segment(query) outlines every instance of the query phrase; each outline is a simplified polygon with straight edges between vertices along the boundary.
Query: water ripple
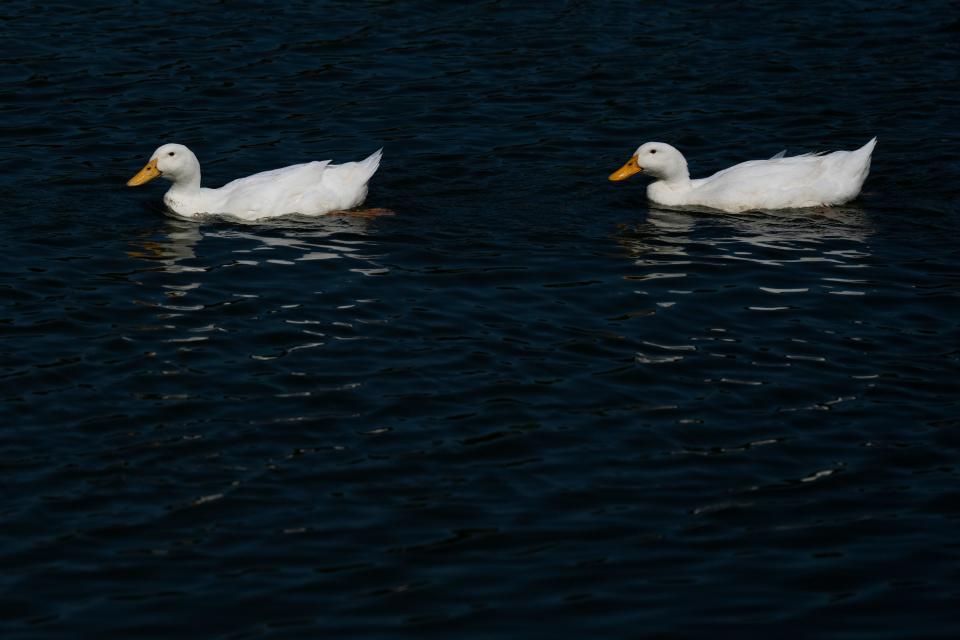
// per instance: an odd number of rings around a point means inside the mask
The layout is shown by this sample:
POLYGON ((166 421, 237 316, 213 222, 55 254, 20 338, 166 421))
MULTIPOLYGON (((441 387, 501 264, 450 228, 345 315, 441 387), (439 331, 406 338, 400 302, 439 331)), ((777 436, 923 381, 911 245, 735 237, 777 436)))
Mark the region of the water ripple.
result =
POLYGON ((780 3, 722 12, 698 3, 419 4, 382 2, 204 6, 10 3, 4 4, 0 144, 0 377, 3 396, 0 465, 10 488, 3 507, 2 637, 367 637, 626 636, 800 635, 854 638, 955 637, 957 393, 957 200, 947 176, 958 167, 956 27, 940 3, 844 3, 823 11, 780 3), (648 207, 642 181, 612 186, 605 178, 644 139, 663 139, 682 148, 696 177, 752 157, 857 146, 876 134, 881 140, 863 196, 844 208, 732 214, 648 207), (171 139, 192 145, 211 187, 254 171, 314 159, 346 160, 386 147, 367 205, 396 211, 390 218, 297 218, 250 224, 214 216, 193 222, 166 215, 158 187, 127 191, 122 185, 156 145, 171 139))

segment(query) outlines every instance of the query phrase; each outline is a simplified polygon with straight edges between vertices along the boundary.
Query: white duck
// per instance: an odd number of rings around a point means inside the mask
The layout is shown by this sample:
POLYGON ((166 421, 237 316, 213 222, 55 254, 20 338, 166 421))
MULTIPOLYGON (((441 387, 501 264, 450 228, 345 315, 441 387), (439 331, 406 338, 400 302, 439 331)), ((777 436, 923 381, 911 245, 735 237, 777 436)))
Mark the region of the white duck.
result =
POLYGON ((701 179, 691 179, 685 158, 677 149, 667 143, 649 142, 641 145, 625 165, 608 177, 612 181, 621 181, 641 171, 659 179, 647 186, 647 196, 654 203, 667 206, 700 206, 732 212, 760 209, 778 209, 837 205, 850 201, 858 195, 870 169, 871 155, 876 143, 875 137, 856 151, 838 151, 822 155, 810 153, 786 158, 784 151, 767 160, 754 160, 741 163, 701 179))
POLYGON ((364 160, 332 166, 329 160, 304 163, 263 172, 235 180, 219 188, 202 188, 199 162, 191 150, 181 144, 164 144, 156 150, 145 167, 127 182, 127 186, 139 186, 159 176, 173 183, 164 196, 164 202, 175 213, 189 218, 203 214, 226 214, 246 220, 254 220, 294 213, 317 215, 349 209, 362 203, 367 195, 369 180, 377 170, 381 159, 382 148, 364 160))

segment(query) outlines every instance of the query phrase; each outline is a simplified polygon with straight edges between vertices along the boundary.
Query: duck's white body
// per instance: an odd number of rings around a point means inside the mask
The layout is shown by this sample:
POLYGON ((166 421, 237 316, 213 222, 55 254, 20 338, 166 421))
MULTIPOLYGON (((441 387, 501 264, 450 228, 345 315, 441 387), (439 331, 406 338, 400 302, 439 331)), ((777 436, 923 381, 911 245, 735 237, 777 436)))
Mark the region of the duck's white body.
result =
POLYGON ((645 172, 659 179, 647 186, 647 197, 654 203, 667 206, 699 206, 734 212, 761 209, 779 209, 837 205, 850 201, 858 195, 870 169, 871 155, 876 143, 874 139, 855 151, 838 151, 822 155, 810 154, 787 157, 782 153, 767 160, 754 160, 741 163, 701 179, 690 179, 686 161, 680 152, 666 143, 650 142, 641 146, 626 165, 610 176, 611 180, 622 180, 636 173, 645 172))
POLYGON ((174 182, 163 198, 169 209, 181 216, 192 217, 204 214, 225 214, 246 220, 254 220, 295 213, 307 215, 321 215, 335 211, 346 210, 361 204, 367 196, 369 180, 379 167, 382 150, 377 151, 364 160, 337 165, 330 164, 330 160, 293 165, 237 179, 219 188, 205 188, 200 186, 200 167, 195 155, 185 146, 177 144, 166 144, 157 149, 146 166, 128 182, 128 186, 137 186, 159 176, 174 182))

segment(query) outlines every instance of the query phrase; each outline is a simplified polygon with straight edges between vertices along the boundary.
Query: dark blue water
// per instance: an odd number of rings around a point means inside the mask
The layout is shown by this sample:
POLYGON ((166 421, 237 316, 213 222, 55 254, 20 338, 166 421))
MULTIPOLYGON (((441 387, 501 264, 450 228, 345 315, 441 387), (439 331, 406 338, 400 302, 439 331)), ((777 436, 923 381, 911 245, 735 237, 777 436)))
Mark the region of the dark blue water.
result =
POLYGON ((5 638, 413 638, 704 637, 954 638, 960 633, 960 450, 958 188, 960 169, 960 15, 952 2, 724 3, 675 2, 421 3, 341 3, 5 3, 0 10, 0 376, 4 411, 0 423, 0 634, 5 638), (643 177, 616 186, 605 180, 645 140, 670 141, 686 154, 694 176, 775 153, 859 147, 876 134, 880 140, 862 198, 841 209, 736 215, 656 210, 645 204, 643 177), (263 169, 315 159, 351 160, 386 147, 367 205, 395 210, 391 218, 288 219, 267 224, 177 220, 162 211, 162 186, 123 187, 157 145, 184 142, 197 152, 209 187, 263 169))

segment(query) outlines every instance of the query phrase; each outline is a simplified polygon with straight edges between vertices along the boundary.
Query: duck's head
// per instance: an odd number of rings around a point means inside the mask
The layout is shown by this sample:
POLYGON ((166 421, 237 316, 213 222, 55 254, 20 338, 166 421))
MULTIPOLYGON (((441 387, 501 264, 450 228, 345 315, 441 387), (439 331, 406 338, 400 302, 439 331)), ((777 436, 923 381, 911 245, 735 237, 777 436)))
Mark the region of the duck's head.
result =
POLYGON ((171 143, 160 146, 153 154, 147 164, 134 176, 127 182, 127 186, 139 186, 159 177, 175 182, 188 182, 194 180, 199 181, 200 170, 199 163, 195 155, 184 145, 171 143))
POLYGON ((686 160, 678 150, 669 144, 658 142, 647 142, 640 146, 625 165, 609 176, 609 180, 614 181, 624 180, 635 174, 643 172, 661 180, 688 179, 689 175, 686 160))

